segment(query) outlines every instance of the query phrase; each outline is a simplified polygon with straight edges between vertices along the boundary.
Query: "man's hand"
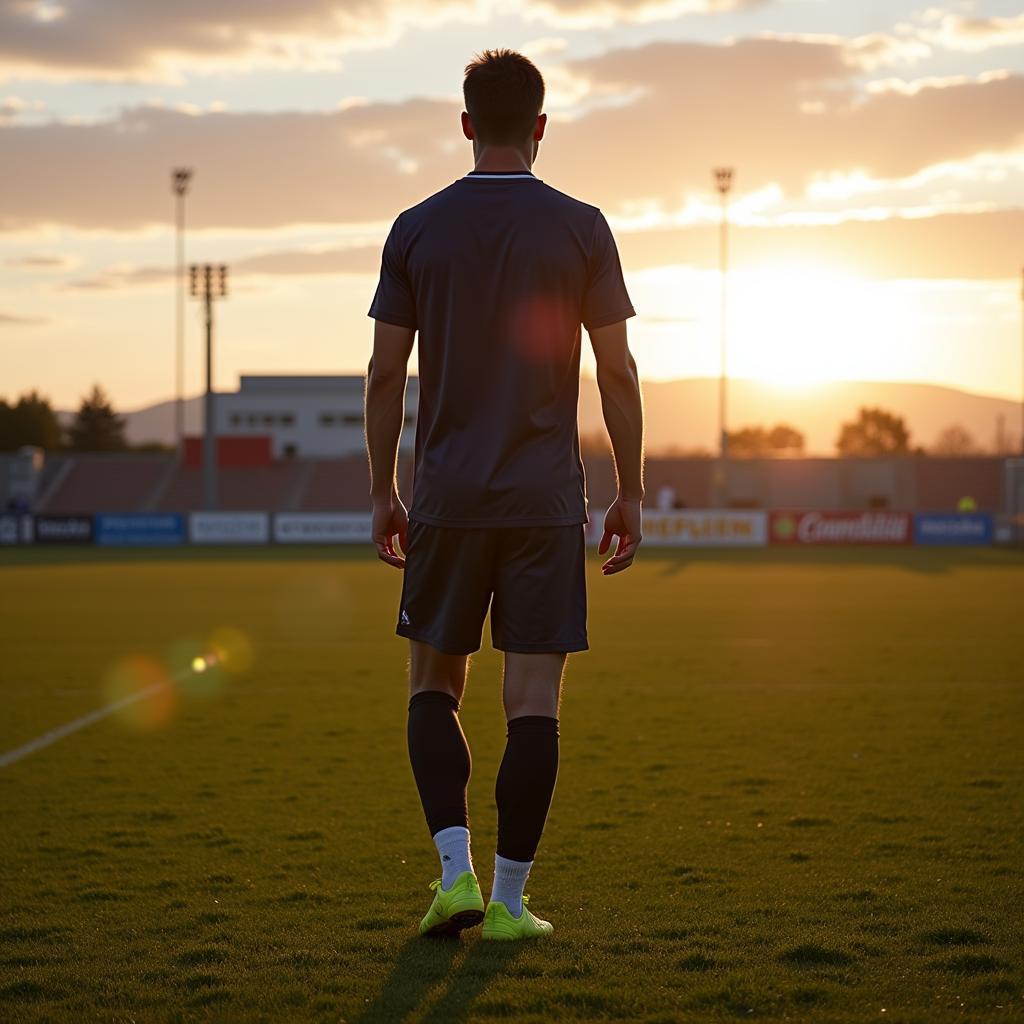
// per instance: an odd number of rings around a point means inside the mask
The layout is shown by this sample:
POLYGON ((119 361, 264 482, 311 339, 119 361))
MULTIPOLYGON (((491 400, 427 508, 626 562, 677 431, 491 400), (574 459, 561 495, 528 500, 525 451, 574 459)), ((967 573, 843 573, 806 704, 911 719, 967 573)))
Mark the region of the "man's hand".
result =
POLYGON ((390 565, 400 569, 404 568, 408 522, 407 510, 396 493, 387 498, 373 501, 372 538, 380 559, 390 565), (399 543, 398 549, 394 543, 394 539, 397 535, 399 543))
POLYGON ((602 573, 607 576, 627 569, 632 563, 642 539, 642 500, 629 500, 619 496, 609 508, 605 517, 603 534, 598 549, 599 554, 604 554, 609 550, 613 536, 618 536, 618 541, 615 554, 602 565, 602 573))

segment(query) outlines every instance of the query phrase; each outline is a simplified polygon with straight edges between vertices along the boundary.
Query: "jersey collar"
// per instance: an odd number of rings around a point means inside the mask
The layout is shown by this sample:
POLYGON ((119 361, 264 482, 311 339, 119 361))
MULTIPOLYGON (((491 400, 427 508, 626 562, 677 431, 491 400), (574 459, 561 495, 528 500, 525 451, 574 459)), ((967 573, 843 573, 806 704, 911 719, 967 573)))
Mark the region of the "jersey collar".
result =
POLYGON ((478 171, 474 170, 463 176, 463 179, 492 179, 496 178, 505 180, 512 179, 519 179, 540 180, 535 175, 530 172, 508 171, 478 171))

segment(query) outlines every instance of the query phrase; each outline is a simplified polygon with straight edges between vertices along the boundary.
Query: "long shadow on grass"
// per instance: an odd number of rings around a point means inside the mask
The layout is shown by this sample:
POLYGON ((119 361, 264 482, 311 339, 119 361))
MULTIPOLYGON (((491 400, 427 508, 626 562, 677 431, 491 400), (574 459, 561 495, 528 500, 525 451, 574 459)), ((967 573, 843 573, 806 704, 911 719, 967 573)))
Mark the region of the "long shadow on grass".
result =
POLYGON ((474 943, 458 967, 453 967, 457 954, 466 947, 461 941, 449 939, 433 940, 416 937, 409 940, 401 949, 390 973, 373 1002, 353 1020, 353 1024, 397 1024, 419 1009, 430 990, 446 981, 446 991, 422 1018, 421 1024, 446 1024, 465 1020, 474 1001, 486 987, 520 952, 519 943, 474 943))

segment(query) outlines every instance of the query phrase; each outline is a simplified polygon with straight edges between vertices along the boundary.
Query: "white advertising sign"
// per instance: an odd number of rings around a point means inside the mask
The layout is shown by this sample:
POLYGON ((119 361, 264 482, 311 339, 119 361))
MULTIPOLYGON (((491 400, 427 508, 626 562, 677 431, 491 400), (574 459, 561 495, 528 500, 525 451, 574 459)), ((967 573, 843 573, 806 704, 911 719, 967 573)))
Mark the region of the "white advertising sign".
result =
POLYGON ((668 512, 644 512, 643 546, 764 546, 767 542, 767 514, 762 511, 724 510, 683 510, 668 512))
POLYGON ((270 537, 270 518, 267 512, 194 512, 189 515, 189 535, 191 542, 199 544, 266 544, 270 537))
POLYGON ((274 541, 278 543, 369 543, 371 535, 371 516, 363 513, 283 513, 274 516, 273 529, 274 541))

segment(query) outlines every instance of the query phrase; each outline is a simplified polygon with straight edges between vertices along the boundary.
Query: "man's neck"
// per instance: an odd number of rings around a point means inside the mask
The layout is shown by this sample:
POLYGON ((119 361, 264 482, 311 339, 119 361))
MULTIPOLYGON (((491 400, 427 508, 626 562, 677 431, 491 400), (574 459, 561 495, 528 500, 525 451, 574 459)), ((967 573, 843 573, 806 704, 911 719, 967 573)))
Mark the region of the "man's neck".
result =
POLYGON ((511 147, 489 147, 482 150, 477 154, 474 167, 474 171, 489 172, 501 172, 532 173, 532 163, 521 150, 511 147))

